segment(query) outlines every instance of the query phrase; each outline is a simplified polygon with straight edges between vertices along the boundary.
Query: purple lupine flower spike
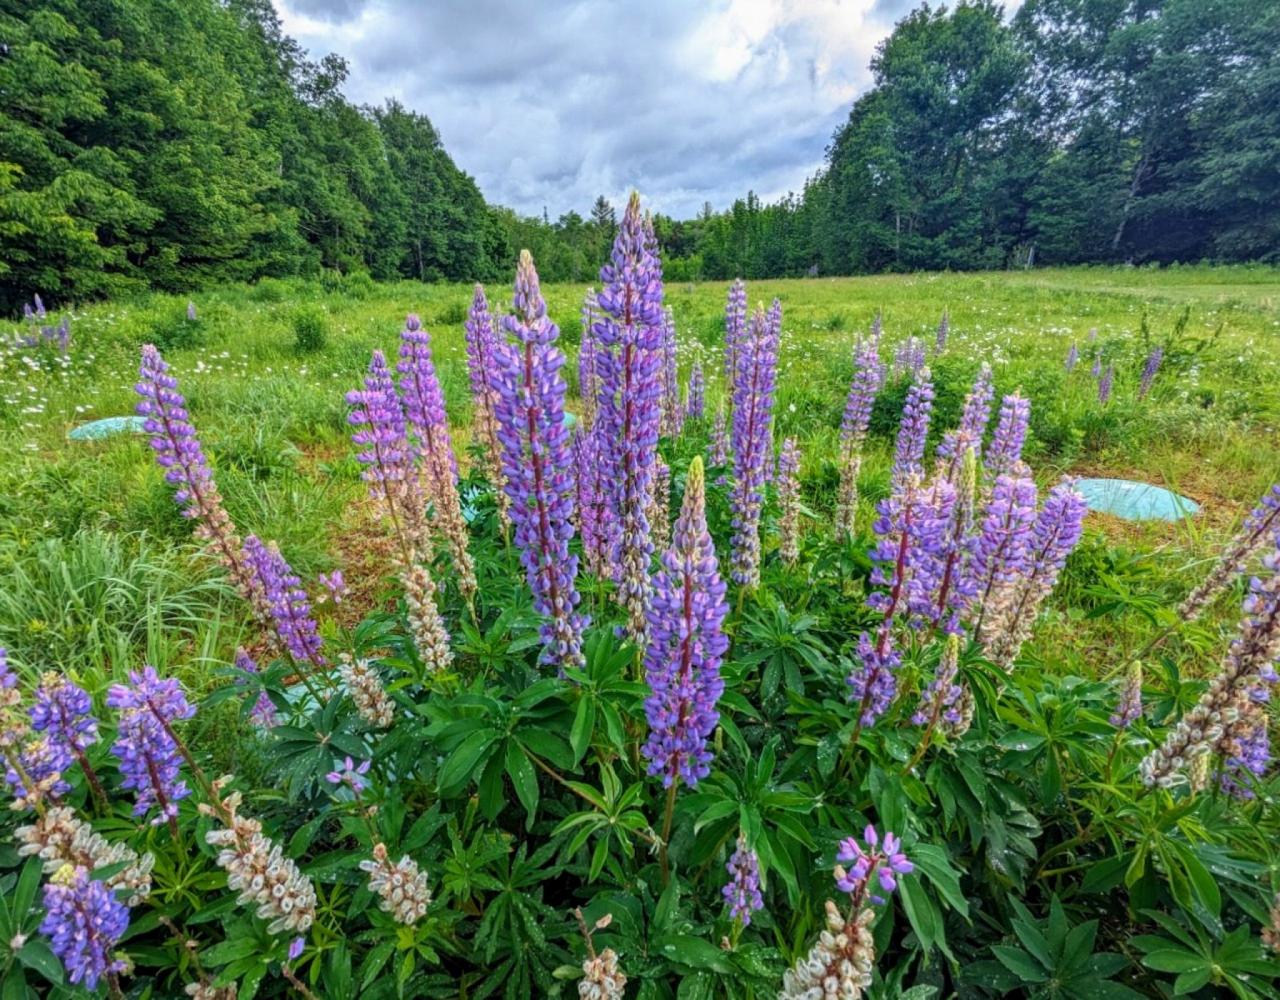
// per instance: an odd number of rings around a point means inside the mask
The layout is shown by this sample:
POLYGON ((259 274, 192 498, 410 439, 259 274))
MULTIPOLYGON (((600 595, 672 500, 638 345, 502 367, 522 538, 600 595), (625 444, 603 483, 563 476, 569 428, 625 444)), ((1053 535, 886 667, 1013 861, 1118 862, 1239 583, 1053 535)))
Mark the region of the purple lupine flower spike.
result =
POLYGON ((293 571, 275 544, 265 545, 255 535, 246 536, 244 547, 246 562, 263 592, 280 641, 295 661, 322 668, 327 662, 322 654, 323 641, 311 612, 310 601, 300 579, 293 571))
POLYGON ((473 602, 477 587, 474 564, 468 548, 468 530, 463 514, 458 490, 456 461, 449 432, 444 397, 432 356, 430 336, 415 315, 410 314, 401 335, 400 359, 397 365, 406 426, 416 440, 426 494, 433 506, 435 522, 446 543, 458 581, 459 591, 468 602, 473 602))
MULTIPOLYGON (((250 720, 263 729, 273 728, 278 722, 275 707, 264 690, 260 692, 250 713, 250 720)), ((235 654, 234 663, 237 669, 247 674, 258 674, 260 667, 244 648, 238 648, 235 654)))
POLYGON ((934 352, 937 355, 941 354, 946 350, 950 327, 949 313, 945 308, 937 330, 934 352))
POLYGON ((779 554, 788 565, 795 565, 799 556, 801 501, 799 476, 800 454, 794 438, 786 437, 778 458, 776 478, 779 510, 778 526, 779 554))
POLYGON ((352 408, 347 421, 355 429, 352 434, 352 442, 363 449, 356 455, 363 468, 361 476, 369 485, 370 496, 383 504, 395 527, 399 546, 398 560, 403 568, 413 565, 419 556, 430 552, 430 540, 427 534, 424 514, 425 506, 414 464, 414 449, 409 439, 403 406, 392 379, 384 354, 379 350, 373 350, 363 388, 346 393, 346 401, 352 408))
POLYGON ((858 479, 861 467, 862 449, 868 429, 875 398, 883 384, 885 371, 874 342, 869 340, 858 345, 854 353, 855 372, 850 385, 840 432, 840 480, 837 501, 836 525, 838 532, 846 536, 852 536, 855 527, 858 493, 858 479))
POLYGON ((695 361, 692 367, 687 385, 685 403, 685 418, 692 420, 702 420, 705 412, 705 384, 703 372, 700 362, 695 361))
POLYGON ((1114 380, 1114 365, 1109 364, 1099 377, 1098 388, 1098 399, 1099 403, 1105 406, 1109 401, 1112 391, 1114 380))
POLYGON ((106 704, 119 711, 117 739, 111 751, 119 759, 124 788, 135 790, 136 798, 133 814, 142 818, 157 808, 157 813, 151 820, 152 825, 173 824, 177 815, 177 802, 191 793, 180 776, 181 754, 170 729, 174 722, 191 718, 196 710, 188 703, 178 680, 161 678, 149 664, 140 671, 130 671, 128 685, 116 684, 109 689, 106 704))
POLYGON ((1037 494, 1034 482, 1027 478, 1002 475, 995 480, 990 498, 983 512, 977 537, 974 542, 969 572, 975 585, 978 614, 977 632, 981 635, 984 620, 996 610, 992 598, 1027 572, 1032 563, 1033 523, 1035 519, 1037 494))
POLYGON ((46 672, 35 692, 30 712, 31 725, 34 730, 47 733, 50 739, 65 747, 69 753, 79 756, 98 739, 98 724, 92 713, 92 702, 89 694, 58 672, 46 672))
POLYGON ((899 377, 903 375, 917 376, 927 363, 926 350, 923 343, 919 338, 912 336, 902 343, 895 354, 894 369, 894 376, 899 377))
POLYGON ((1012 394, 1004 397, 991 443, 985 455, 985 468, 988 476, 996 477, 1002 474, 1015 475, 1022 468, 1021 458, 1030 419, 1030 401, 1017 394, 1012 394))
POLYGON ((1070 347, 1065 362, 1065 368, 1068 373, 1074 370, 1079 360, 1079 349, 1077 343, 1073 342, 1070 347))
POLYGON ((1116 708, 1109 718, 1110 724, 1120 729, 1126 729, 1143 714, 1142 690, 1143 686, 1143 674, 1141 662, 1134 662, 1127 672, 1125 682, 1116 708))
POLYGON ((934 397, 934 391, 929 368, 920 368, 917 373, 905 400, 897 438, 892 476, 893 483, 900 483, 910 476, 919 476, 923 474, 923 460, 934 397))
POLYGON ((607 492, 601 480, 596 432, 579 426, 573 439, 573 456, 575 469, 577 522, 588 572, 600 578, 607 578, 610 570, 609 535, 606 522, 610 515, 607 492))
POLYGON ((721 627, 727 611, 725 586, 719 575, 714 544, 707 529, 705 511, 705 479, 701 458, 694 458, 688 474, 681 513, 674 526, 672 547, 662 554, 662 568, 654 575, 654 592, 648 612, 648 643, 645 653, 646 679, 652 691, 644 704, 650 732, 642 750, 650 775, 659 776, 668 789, 681 780, 691 787, 708 774, 712 753, 706 744, 719 719, 716 704, 725 686, 718 670, 729 643, 721 627))
POLYGON ((736 279, 731 285, 728 292, 725 315, 724 368, 724 376, 726 384, 732 386, 735 380, 738 362, 738 346, 747 329, 748 313, 746 285, 741 279, 736 279))
POLYGON ((1040 606, 1052 590, 1069 555, 1082 536, 1084 518, 1088 509, 1084 498, 1075 488, 1074 481, 1067 479, 1051 490, 1033 526, 1030 548, 1030 570, 1012 586, 994 593, 986 603, 985 616, 976 635, 989 659, 1008 670, 1031 631, 1040 606))
POLYGON ((45 913, 39 930, 50 938, 50 948, 63 964, 70 982, 93 992, 100 981, 126 969, 125 960, 114 956, 115 945, 127 930, 129 921, 128 909, 103 882, 91 878, 87 868, 64 864, 46 883, 43 893, 45 913))
POLYGON ((767 315, 758 309, 738 346, 738 370, 734 391, 733 426, 734 480, 731 501, 733 510, 732 575, 734 582, 753 590, 760 580, 760 550, 759 523, 771 450, 773 409, 776 389, 777 365, 781 326, 781 303, 775 299, 767 315))
POLYGON ((652 548, 647 518, 656 450, 659 437, 663 316, 661 267, 650 229, 641 214, 638 194, 632 193, 609 259, 600 272, 603 287, 597 295, 602 317, 594 329, 598 343, 597 366, 602 383, 598 418, 601 470, 610 493, 611 517, 608 522, 616 587, 615 596, 627 614, 625 632, 643 646, 652 548))
POLYGON ((135 411, 146 420, 144 424, 158 465, 165 470, 165 480, 176 487, 174 497, 184 516, 196 522, 195 535, 212 548, 217 559, 230 574, 237 588, 260 619, 266 615, 262 595, 245 563, 240 540, 226 511, 176 380, 169 372, 169 367, 153 345, 145 345, 141 352, 140 379, 134 388, 140 398, 135 411))
POLYGON ((503 453, 503 466, 517 544, 537 611, 548 619, 542 627, 542 662, 562 669, 583 664, 581 645, 586 619, 576 611, 580 596, 576 589, 577 557, 569 552, 575 514, 575 486, 567 431, 564 425, 565 383, 561 373, 566 357, 555 345, 560 330, 548 317, 531 255, 522 250, 516 274, 513 315, 505 317, 502 325, 515 342, 502 343, 499 353, 499 390, 496 410, 503 453))
POLYGON ((1149 392, 1159 371, 1164 355, 1164 346, 1156 346, 1150 353, 1147 358, 1142 372, 1138 396, 1140 400, 1145 398, 1149 392))
POLYGON ((739 833, 735 850, 725 866, 731 880, 722 888, 722 894, 729 906, 731 918, 738 920, 744 928, 752 922, 752 914, 765 908, 760 885, 759 857, 748 846, 744 836, 739 833))
POLYGON ((478 284, 474 287, 472 307, 464 324, 469 377, 473 406, 473 436, 479 443, 484 471, 496 493, 499 516, 505 528, 508 521, 507 506, 509 502, 503 487, 501 467, 501 446, 498 440, 495 410, 496 335, 483 287, 478 284))
POLYGON ((970 391, 966 397, 959 426, 953 431, 947 433, 937 447, 937 456, 948 461, 948 477, 954 481, 958 468, 957 463, 963 460, 965 450, 972 448, 976 457, 981 457, 983 440, 990 417, 990 408, 994 395, 991 366, 984 362, 970 391))

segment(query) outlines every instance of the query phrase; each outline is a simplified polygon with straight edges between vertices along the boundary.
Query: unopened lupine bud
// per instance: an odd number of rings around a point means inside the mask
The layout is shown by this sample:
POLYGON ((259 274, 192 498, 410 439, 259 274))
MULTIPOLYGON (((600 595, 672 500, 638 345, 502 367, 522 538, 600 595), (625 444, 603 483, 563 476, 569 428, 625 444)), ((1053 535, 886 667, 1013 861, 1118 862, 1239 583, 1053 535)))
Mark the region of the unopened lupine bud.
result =
POLYGON ((409 630, 419 655, 428 670, 433 673, 448 669, 453 659, 448 633, 445 627, 436 602, 436 588, 430 573, 421 565, 412 567, 401 575, 409 630))
POLYGON ((1230 585, 1237 575, 1244 572, 1250 561, 1268 545, 1269 537, 1280 533, 1280 483, 1275 483, 1245 520, 1240 532, 1230 542, 1219 561, 1201 584, 1195 588, 1179 608, 1179 617, 1189 620, 1197 618, 1215 597, 1230 585))
POLYGON ((1141 716, 1143 711, 1142 693, 1143 681, 1143 670, 1140 662, 1135 662, 1128 669, 1118 704, 1109 719, 1110 723, 1119 729, 1125 729, 1141 716))
POLYGON ((1140 773, 1145 784, 1169 787, 1178 782, 1180 769, 1194 757, 1208 752, 1249 704, 1253 693, 1263 679, 1274 673, 1274 663, 1280 656, 1280 536, 1263 561, 1264 575, 1251 581, 1238 634, 1232 642, 1219 671, 1196 705, 1170 730, 1161 746, 1141 762, 1140 773))
POLYGON ((1263 943, 1273 951, 1280 953, 1280 893, 1277 893, 1273 899, 1271 907, 1269 925, 1263 929, 1261 935, 1263 943))
POLYGON ((651 529, 653 544, 656 550, 661 551, 669 546, 671 534, 670 505, 671 501, 671 470, 660 454, 655 456, 652 493, 648 517, 651 529))
POLYGON ((702 420, 705 412, 705 382, 701 362, 695 361, 691 369, 686 389, 684 409, 685 417, 691 420, 702 420))
POLYGON ((606 948, 597 955, 589 955, 582 964, 583 976, 578 985, 578 992, 581 1000, 623 1000, 627 978, 620 968, 616 953, 610 948, 606 948))
POLYGON ((800 454, 794 438, 789 436, 784 441, 778 460, 777 477, 778 502, 780 508, 778 525, 779 539, 779 554, 788 565, 795 565, 799 557, 801 502, 799 476, 800 454))
POLYGON ((227 872, 227 887, 238 894, 237 902, 243 906, 254 905, 256 915, 269 922, 267 929, 270 934, 303 934, 309 929, 315 918, 317 899, 312 883, 269 837, 264 836, 260 821, 239 815, 240 795, 237 791, 222 801, 218 810, 202 803, 201 812, 219 817, 224 826, 209 831, 205 838, 207 843, 218 849, 216 864, 227 872))
POLYGON ((380 908, 392 916, 396 922, 411 927, 425 915, 431 901, 426 874, 420 871, 417 863, 406 855, 393 865, 384 844, 379 843, 374 846, 372 859, 361 861, 359 867, 369 875, 368 889, 380 898, 380 908))
POLYGON ((760 885, 759 857, 748 847, 744 836, 739 834, 736 847, 726 866, 730 879, 723 888, 722 894, 730 908, 730 916, 740 921, 743 927, 749 926, 752 920, 752 914, 764 908, 764 903, 760 885))
POLYGON ((367 659, 355 659, 345 652, 339 655, 339 672, 360 718, 373 727, 385 729, 391 726, 394 714, 393 703, 386 693, 380 676, 374 666, 367 659))
POLYGON ((828 899, 826 903, 826 926, 811 949, 785 973, 777 1000, 860 1000, 871 984, 875 958, 875 948, 870 928, 876 913, 870 908, 863 908, 855 913, 852 920, 847 923, 834 903, 828 899))
POLYGON ((124 843, 110 843, 76 815, 73 809, 65 806, 54 806, 35 816, 34 823, 17 828, 14 833, 18 855, 39 857, 45 874, 54 874, 67 864, 92 871, 108 867, 121 866, 118 871, 103 880, 108 888, 116 891, 130 908, 149 898, 154 857, 149 852, 141 857, 124 843))

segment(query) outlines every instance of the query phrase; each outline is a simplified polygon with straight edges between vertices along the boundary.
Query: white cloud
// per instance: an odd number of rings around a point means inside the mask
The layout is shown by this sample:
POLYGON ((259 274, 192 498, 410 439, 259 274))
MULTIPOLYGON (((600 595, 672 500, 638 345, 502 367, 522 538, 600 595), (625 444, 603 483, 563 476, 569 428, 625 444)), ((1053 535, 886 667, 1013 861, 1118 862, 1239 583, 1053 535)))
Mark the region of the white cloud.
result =
POLYGON ((276 0, 286 31, 317 56, 332 50, 348 58, 352 71, 346 90, 352 101, 376 104, 391 96, 431 118, 458 165, 476 177, 487 199, 532 214, 586 211, 598 193, 619 204, 634 186, 655 209, 684 218, 697 212, 706 200, 721 209, 751 189, 768 199, 796 189, 819 168, 827 141, 857 95, 870 85, 869 61, 877 44, 909 5, 903 0, 651 0, 546 0, 537 4, 483 0, 276 0))

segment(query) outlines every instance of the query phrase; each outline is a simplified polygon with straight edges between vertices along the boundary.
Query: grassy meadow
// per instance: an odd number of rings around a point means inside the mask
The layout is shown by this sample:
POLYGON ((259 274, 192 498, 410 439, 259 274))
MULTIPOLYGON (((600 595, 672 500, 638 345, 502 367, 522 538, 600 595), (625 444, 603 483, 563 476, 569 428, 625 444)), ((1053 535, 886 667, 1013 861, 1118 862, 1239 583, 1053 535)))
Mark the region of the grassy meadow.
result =
MULTIPOLYGON (((463 454, 470 411, 462 330, 471 288, 459 285, 264 282, 195 295, 196 320, 187 319, 187 298, 161 295, 73 310, 71 348, 10 349, 0 362, 0 644, 32 669, 60 665, 98 690, 108 675, 145 659, 204 687, 210 665, 224 663, 244 633, 243 608, 193 544, 143 437, 129 434, 95 442, 69 442, 67 431, 88 420, 132 413, 139 346, 155 342, 175 369, 232 515, 243 532, 276 539, 304 579, 341 567, 354 593, 349 614, 384 598, 385 559, 348 438, 343 392, 359 384, 372 347, 393 352, 405 313, 416 310, 431 333, 459 454, 463 454)), ((1142 645, 1156 610, 1185 592, 1280 469, 1280 274, 1269 268, 1097 269, 750 282, 751 303, 779 298, 784 308, 777 435, 800 439, 804 504, 821 515, 834 503, 838 427, 852 366, 850 347, 882 313, 887 359, 911 335, 933 347, 939 316, 948 310, 951 330, 945 351, 930 361, 939 392, 935 434, 952 424, 980 362, 992 363, 998 395, 1019 389, 1033 401, 1029 460, 1046 483, 1065 473, 1122 476, 1166 485, 1203 505, 1200 516, 1180 523, 1127 523, 1095 513, 1036 641, 1044 651, 1086 670, 1090 643, 1142 645), (1141 365, 1155 344, 1166 345, 1165 360, 1149 396, 1137 399, 1141 365), (1095 350, 1115 369, 1116 390, 1104 407, 1090 369, 1095 350), (1063 364, 1073 342, 1082 359, 1070 374, 1063 364)), ((725 283, 668 286, 677 322, 682 382, 696 360, 707 374, 709 415, 723 391, 721 348, 725 283)), ((862 482, 863 524, 885 489, 892 437, 906 383, 897 378, 878 400, 862 482)), ((544 290, 567 353, 572 407, 584 285, 552 285, 544 290)), ((346 608, 321 608, 327 629, 349 624, 346 608)), ((489 289, 498 304, 507 290, 489 289)))

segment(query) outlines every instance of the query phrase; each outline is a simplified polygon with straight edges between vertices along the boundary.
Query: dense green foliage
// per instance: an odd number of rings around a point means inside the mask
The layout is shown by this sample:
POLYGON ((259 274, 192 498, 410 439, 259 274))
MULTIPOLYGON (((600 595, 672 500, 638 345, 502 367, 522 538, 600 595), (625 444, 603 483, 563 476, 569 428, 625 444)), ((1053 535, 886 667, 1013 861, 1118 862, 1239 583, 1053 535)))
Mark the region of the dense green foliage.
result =
MULTIPOLYGON (((1060 271, 753 283, 751 296, 785 301, 776 431, 802 443, 803 546, 794 567, 776 558, 778 503, 769 491, 764 583, 735 610, 713 775, 677 796, 664 879, 657 851, 666 796, 634 756, 645 727, 634 650, 614 636, 607 582, 580 577, 593 616, 587 668, 571 682, 535 668, 537 616, 483 476, 462 457, 469 541, 481 584, 472 616, 443 549, 436 566, 456 669, 427 675, 407 631, 401 592, 349 438, 343 391, 358 383, 371 345, 392 350, 404 311, 419 310, 429 328, 460 456, 471 416, 460 325, 470 289, 448 284, 350 285, 274 280, 198 293, 189 319, 184 295, 96 305, 74 317, 68 355, 51 343, 0 355, 0 640, 28 687, 56 666, 93 695, 104 729, 91 761, 112 792, 113 806, 97 812, 78 774, 70 801, 106 839, 155 856, 151 896, 130 913, 128 995, 178 996, 201 980, 238 983, 240 998, 299 996, 284 969, 316 997, 575 996, 586 946, 571 910, 613 919, 592 944, 617 950, 631 999, 766 997, 819 932, 836 842, 870 822, 899 831, 916 866, 875 920, 876 978, 867 1000, 979 998, 1276 998, 1280 965, 1259 944, 1279 873, 1276 772, 1252 785, 1256 800, 1143 790, 1134 764, 1202 691, 1240 616, 1239 584, 1197 622, 1179 622, 1174 607, 1199 580, 1277 468, 1275 270, 1237 267, 1060 271), (1194 522, 1135 526, 1095 515, 1013 673, 1007 676, 967 649, 961 668, 979 698, 975 726, 960 740, 923 744, 906 695, 890 717, 856 735, 845 679, 859 629, 866 627, 871 509, 883 493, 906 379, 894 378, 874 410, 854 541, 830 536, 849 339, 883 307, 887 357, 909 336, 930 335, 944 306, 953 320, 947 349, 933 358, 939 426, 951 425, 980 360, 992 361, 998 393, 1022 389, 1034 402, 1027 453, 1043 486, 1067 471, 1129 474, 1170 484, 1204 504, 1194 522), (132 408, 138 347, 161 336, 239 530, 276 539, 314 597, 328 656, 347 650, 374 661, 396 706, 390 730, 369 725, 345 694, 310 703, 283 660, 258 675, 285 723, 266 732, 246 717, 258 685, 229 667, 236 646, 262 647, 261 631, 180 514, 143 436, 68 443, 67 426, 132 408), (194 807, 210 796, 191 771, 176 835, 131 818, 110 748, 117 715, 102 705, 108 686, 145 661, 184 683, 199 711, 180 731, 208 778, 229 774, 244 806, 318 890, 317 917, 297 958, 230 889, 204 834, 220 824, 194 807), (433 900, 413 927, 392 923, 359 867, 376 840, 421 866, 433 900), (740 831, 762 858, 767 906, 743 929, 724 910, 725 859, 740 831), (1148 712, 1124 735, 1108 724, 1124 665, 1144 654, 1148 712), (1067 374, 1062 357, 1091 328, 1118 377, 1111 402, 1101 405, 1086 363, 1067 374), (373 761, 360 800, 324 778, 347 755, 373 761), (1138 399, 1139 372, 1151 344, 1166 346, 1168 360, 1149 396, 1138 399), (341 567, 352 590, 339 606, 323 598, 316 574, 341 567), (328 337, 300 355, 297 334, 318 321, 328 337)), ((6 809, 0 833, 0 978, 9 996, 77 997, 42 936, 39 863, 17 857, 9 834, 32 817, 6 809)), ((720 363, 724 286, 669 287, 677 321, 680 376, 701 363, 713 412, 724 392, 720 363)), ((707 420, 661 442, 678 505, 691 459, 707 450, 707 420)), ((901 680, 911 696, 935 669, 938 644, 911 642, 901 680)), ((571 352, 582 286, 546 288, 571 352)), ((724 484, 710 490, 710 526, 723 553, 730 516, 724 484)))
POLYGON ((859 98, 829 147, 826 168, 799 193, 769 206, 750 195, 727 211, 670 227, 669 242, 694 276, 713 277, 790 275, 940 268, 971 269, 1046 263, 1276 259, 1280 251, 1280 74, 1273 56, 1280 42, 1280 6, 1265 0, 1028 0, 1006 25, 994 0, 973 0, 948 9, 923 6, 902 20, 872 61, 875 87, 859 98))
MULTIPOLYGON (((833 137, 825 166, 801 191, 771 205, 750 194, 722 213, 707 207, 695 220, 655 219, 670 279, 792 276, 938 268, 995 268, 1040 263, 1275 259, 1280 250, 1280 123, 1280 7, 1263 0, 1029 0, 1007 24, 993 0, 974 0, 951 9, 922 7, 904 18, 873 59, 874 82, 833 137)), ((313 61, 284 33, 268 0, 49 0, 1 0, 0 94, 0 311, 12 313, 37 290, 54 302, 334 269, 383 279, 484 280, 505 272, 519 248, 530 248, 547 280, 589 281, 611 238, 614 209, 601 197, 586 215, 533 218, 487 204, 473 180, 456 168, 427 117, 390 100, 382 108, 356 108, 341 95, 347 65, 336 55, 313 61)))

